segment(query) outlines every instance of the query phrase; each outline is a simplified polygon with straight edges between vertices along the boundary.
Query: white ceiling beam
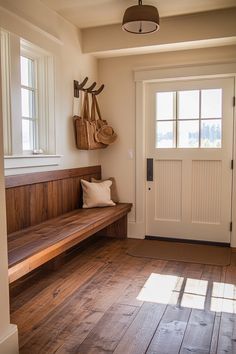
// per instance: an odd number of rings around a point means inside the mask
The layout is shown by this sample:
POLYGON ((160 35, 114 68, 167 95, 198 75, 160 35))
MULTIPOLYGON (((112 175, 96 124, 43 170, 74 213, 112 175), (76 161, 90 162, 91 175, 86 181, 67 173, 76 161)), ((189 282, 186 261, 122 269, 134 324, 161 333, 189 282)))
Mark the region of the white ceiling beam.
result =
POLYGON ((172 44, 174 49, 177 45, 196 42, 201 46, 201 42, 205 45, 207 42, 211 46, 210 42, 218 40, 220 46, 220 39, 222 39, 222 43, 228 39, 228 45, 230 41, 235 42, 236 36, 236 8, 212 11, 193 14, 162 18, 159 31, 150 35, 134 35, 123 31, 120 24, 119 24, 82 29, 82 49, 84 53, 91 53, 97 55, 107 52, 113 54, 116 52, 122 55, 122 51, 132 53, 132 48, 136 54, 139 49, 143 51, 151 47, 158 52, 158 48, 166 45, 170 48, 172 44))

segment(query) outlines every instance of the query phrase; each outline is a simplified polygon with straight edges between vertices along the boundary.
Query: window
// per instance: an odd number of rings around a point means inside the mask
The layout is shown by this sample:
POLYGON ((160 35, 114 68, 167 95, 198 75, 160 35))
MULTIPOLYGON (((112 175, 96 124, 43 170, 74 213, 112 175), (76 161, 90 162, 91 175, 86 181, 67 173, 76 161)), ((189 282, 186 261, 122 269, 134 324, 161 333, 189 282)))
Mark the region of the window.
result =
MULTIPOLYGON (((9 164, 10 168, 20 167, 23 160, 25 167, 50 165, 50 157, 56 157, 55 137, 54 106, 55 97, 54 90, 54 60, 52 55, 37 46, 22 39, 17 36, 5 31, 0 30, 1 38, 1 62, 2 84, 2 99, 4 142, 5 166, 9 164), (40 157, 41 160, 34 163, 32 157, 40 157), (29 163, 24 162, 26 157, 30 157, 29 163), (19 159, 15 165, 13 159, 19 159), (43 156, 48 157, 43 162, 43 156)), ((55 166, 55 159, 53 163, 55 166)))
POLYGON ((23 152, 27 152, 34 151, 37 147, 38 133, 37 135, 38 129, 37 125, 38 121, 37 116, 38 111, 37 88, 36 75, 37 65, 36 61, 30 58, 24 56, 20 56, 21 64, 21 107, 22 129, 22 148, 23 152))
POLYGON ((160 92, 156 92, 156 148, 220 148, 222 144, 222 88, 216 89, 190 90, 182 91, 160 92))

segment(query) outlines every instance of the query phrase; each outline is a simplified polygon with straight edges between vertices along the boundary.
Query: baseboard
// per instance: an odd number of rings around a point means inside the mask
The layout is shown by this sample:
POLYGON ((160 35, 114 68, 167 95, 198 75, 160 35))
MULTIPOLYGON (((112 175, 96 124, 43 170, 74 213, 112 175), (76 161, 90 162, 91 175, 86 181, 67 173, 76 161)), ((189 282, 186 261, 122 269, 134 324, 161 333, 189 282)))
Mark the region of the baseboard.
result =
POLYGON ((15 325, 9 325, 9 329, 4 333, 3 337, 0 337, 0 353, 5 354, 19 354, 18 339, 18 333, 17 326, 15 325))
MULTIPOLYGON (((153 236, 146 235, 145 238, 145 239, 150 240, 164 241, 171 242, 188 243, 193 244, 198 244, 215 246, 228 247, 230 247, 230 243, 212 242, 211 241, 195 240, 186 239, 172 238, 165 237, 153 236)), ((236 253, 236 249, 235 247, 235 251, 236 253)))
POLYGON ((145 237, 145 224, 143 223, 138 223, 130 221, 128 223, 128 238, 140 239, 144 239, 145 237))

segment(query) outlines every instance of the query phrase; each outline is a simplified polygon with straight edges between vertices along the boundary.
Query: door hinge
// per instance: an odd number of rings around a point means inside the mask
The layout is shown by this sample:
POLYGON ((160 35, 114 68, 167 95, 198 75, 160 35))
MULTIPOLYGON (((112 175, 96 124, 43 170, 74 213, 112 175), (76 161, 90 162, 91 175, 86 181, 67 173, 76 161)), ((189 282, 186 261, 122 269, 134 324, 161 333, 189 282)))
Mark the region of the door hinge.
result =
POLYGON ((230 230, 232 233, 233 224, 231 220, 230 225, 230 230))
POLYGON ((236 103, 236 96, 233 96, 233 107, 235 107, 236 103))
POLYGON ((232 158, 231 163, 231 168, 233 171, 234 167, 234 160, 232 158))

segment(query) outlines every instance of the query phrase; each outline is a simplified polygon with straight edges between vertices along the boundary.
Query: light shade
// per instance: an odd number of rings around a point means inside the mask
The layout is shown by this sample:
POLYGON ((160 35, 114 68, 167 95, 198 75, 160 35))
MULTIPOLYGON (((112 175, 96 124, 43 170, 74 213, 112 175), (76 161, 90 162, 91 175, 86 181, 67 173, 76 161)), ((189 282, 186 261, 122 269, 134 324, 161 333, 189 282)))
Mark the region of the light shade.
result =
POLYGON ((139 5, 132 6, 127 9, 124 14, 122 26, 122 29, 128 32, 136 34, 146 34, 156 32, 159 28, 159 14, 157 8, 151 5, 142 5, 142 1, 139 1, 139 5))

